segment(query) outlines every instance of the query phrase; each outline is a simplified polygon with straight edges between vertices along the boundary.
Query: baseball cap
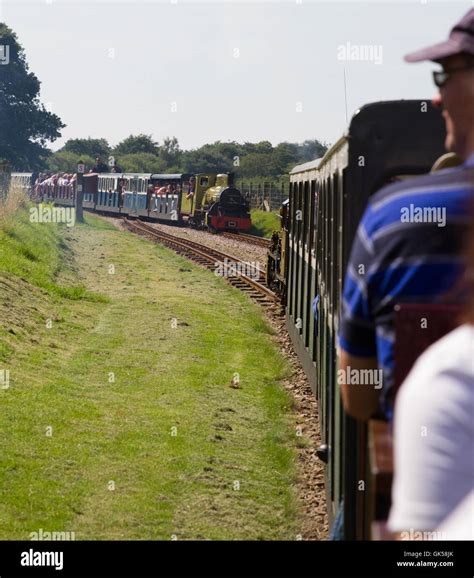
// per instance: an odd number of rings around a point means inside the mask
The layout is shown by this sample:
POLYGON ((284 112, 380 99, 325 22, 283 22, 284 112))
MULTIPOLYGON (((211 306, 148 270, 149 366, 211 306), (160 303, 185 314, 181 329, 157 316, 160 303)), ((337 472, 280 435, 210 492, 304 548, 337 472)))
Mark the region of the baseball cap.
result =
POLYGON ((426 60, 437 61, 463 52, 474 55, 474 7, 452 28, 448 40, 420 50, 405 56, 405 61, 410 62, 418 62, 426 60))

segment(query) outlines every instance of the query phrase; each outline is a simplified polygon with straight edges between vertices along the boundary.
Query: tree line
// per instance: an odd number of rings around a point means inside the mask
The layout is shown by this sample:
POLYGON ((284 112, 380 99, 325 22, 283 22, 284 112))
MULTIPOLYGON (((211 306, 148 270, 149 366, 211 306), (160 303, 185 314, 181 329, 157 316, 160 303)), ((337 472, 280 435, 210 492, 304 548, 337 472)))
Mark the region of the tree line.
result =
POLYGON ((322 156, 328 146, 317 140, 307 140, 300 144, 284 142, 274 146, 268 141, 253 143, 223 142, 219 141, 190 150, 182 150, 176 137, 165 137, 161 143, 156 142, 150 134, 130 135, 115 146, 111 146, 105 138, 85 138, 68 140, 62 148, 54 153, 48 146, 59 138, 65 125, 57 115, 47 110, 39 99, 40 83, 37 77, 30 71, 23 48, 16 35, 6 24, 0 23, 0 44, 2 48, 2 62, 0 68, 0 161, 7 161, 13 170, 24 171, 75 172, 79 159, 84 162, 87 170, 93 167, 97 156, 110 165, 115 163, 125 172, 176 173, 218 172, 234 171, 237 178, 253 179, 261 177, 277 179, 287 175, 292 166, 322 156))
POLYGON ((75 170, 78 160, 83 160, 87 167, 93 167, 97 155, 111 166, 115 163, 125 172, 182 173, 233 171, 237 178, 248 178, 267 177, 277 179, 287 174, 294 165, 314 159, 325 153, 326 146, 316 140, 308 140, 300 144, 284 142, 274 146, 268 140, 257 143, 217 142, 204 145, 196 149, 182 151, 176 137, 165 138, 161 144, 156 143, 151 135, 141 134, 129 136, 114 147, 110 146, 105 138, 69 139, 62 148, 48 157, 47 164, 49 170, 55 172, 62 171, 71 172, 75 170))

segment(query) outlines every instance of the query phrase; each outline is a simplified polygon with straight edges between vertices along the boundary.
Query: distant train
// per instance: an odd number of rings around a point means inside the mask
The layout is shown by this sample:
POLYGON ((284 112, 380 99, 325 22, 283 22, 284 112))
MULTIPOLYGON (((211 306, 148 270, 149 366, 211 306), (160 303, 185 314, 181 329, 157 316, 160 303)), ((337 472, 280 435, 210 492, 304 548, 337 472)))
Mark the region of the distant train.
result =
MULTIPOLYGON (((158 221, 172 221, 198 228, 205 228, 213 232, 224 231, 248 231, 251 227, 251 221, 249 204, 238 189, 232 185, 232 173, 220 174, 213 173, 185 174, 113 173, 91 173, 83 175, 83 208, 104 213, 118 214, 134 217, 143 217, 158 221)), ((32 192, 37 200, 68 206, 76 205, 76 187, 71 185, 61 185, 49 182, 35 185, 36 176, 32 173, 12 173, 11 180, 12 184, 32 192)))

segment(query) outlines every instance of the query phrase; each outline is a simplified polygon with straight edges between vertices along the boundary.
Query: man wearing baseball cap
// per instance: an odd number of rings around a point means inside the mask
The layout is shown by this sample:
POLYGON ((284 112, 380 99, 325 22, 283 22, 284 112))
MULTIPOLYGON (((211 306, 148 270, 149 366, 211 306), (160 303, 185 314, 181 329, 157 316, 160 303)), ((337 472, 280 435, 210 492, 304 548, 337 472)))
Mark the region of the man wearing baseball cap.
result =
MULTIPOLYGON (((427 350, 404 382, 397 397, 394 421, 394 481, 392 489, 392 505, 388 522, 389 529, 399 539, 410 539, 414 534, 423 539, 455 539, 472 540, 474 536, 473 503, 474 465, 472 461, 473 434, 471 409, 474 378, 472 367, 472 354, 474 346, 471 327, 466 323, 427 350), (466 333, 465 340, 457 338, 464 329, 466 333), (428 435, 419 434, 423 427, 428 435)), ((428 59, 440 63, 443 70, 434 73, 434 82, 440 89, 433 103, 442 107, 447 130, 446 149, 456 153, 465 162, 462 167, 454 170, 446 185, 454 187, 454 195, 461 178, 474 180, 474 8, 452 29, 447 41, 409 55, 404 59, 410 63, 428 59)))
POLYGON ((439 89, 439 93, 433 98, 433 104, 442 107, 447 131, 445 146, 448 151, 457 153, 460 158, 470 164, 474 164, 474 9, 471 9, 451 31, 448 40, 405 56, 407 62, 417 62, 429 60, 441 64, 443 70, 433 72, 433 79, 435 84, 439 89))
POLYGON ((394 344, 394 305, 408 301, 431 303, 438 301, 456 286, 462 272, 462 247, 470 217, 469 208, 474 197, 474 9, 471 9, 451 31, 448 40, 407 56, 405 60, 409 62, 431 60, 441 65, 442 69, 433 73, 434 81, 439 90, 433 100, 433 105, 441 107, 447 130, 445 145, 447 150, 456 153, 464 163, 460 166, 388 185, 370 199, 354 240, 344 286, 339 337, 340 357, 340 368, 383 370, 383 389, 346 385, 340 386, 345 410, 355 418, 366 420, 381 408, 389 420, 393 412, 394 344), (400 199, 408 206, 413 205, 422 209, 440 208, 446 216, 445 224, 439 227, 435 222, 407 223, 400 221, 400 199), (371 273, 366 275, 357 274, 358 269, 371 273))

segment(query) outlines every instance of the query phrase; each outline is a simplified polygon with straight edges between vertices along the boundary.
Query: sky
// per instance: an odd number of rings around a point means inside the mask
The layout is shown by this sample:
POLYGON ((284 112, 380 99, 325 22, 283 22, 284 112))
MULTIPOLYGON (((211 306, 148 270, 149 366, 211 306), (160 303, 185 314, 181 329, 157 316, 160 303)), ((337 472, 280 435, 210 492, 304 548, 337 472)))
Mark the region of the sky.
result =
POLYGON ((106 138, 112 146, 132 134, 151 134, 159 143, 165 136, 175 136, 184 150, 215 141, 259 142, 266 139, 274 144, 284 141, 297 142, 315 138, 331 144, 343 134, 349 117, 362 105, 379 100, 430 98, 435 94, 430 72, 437 67, 433 63, 405 64, 404 54, 447 38, 450 29, 472 5, 471 1, 400 0, 396 1, 236 0, 203 1, 197 0, 0 0, 0 19, 13 29, 25 49, 28 63, 41 82, 41 98, 49 110, 59 115, 66 127, 52 148, 59 149, 68 138, 106 138))

